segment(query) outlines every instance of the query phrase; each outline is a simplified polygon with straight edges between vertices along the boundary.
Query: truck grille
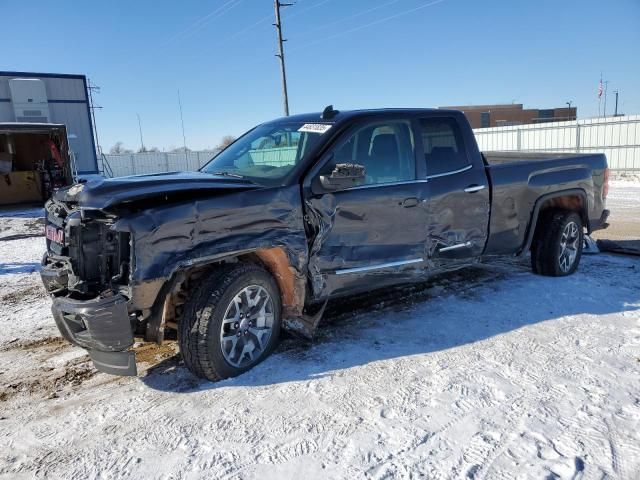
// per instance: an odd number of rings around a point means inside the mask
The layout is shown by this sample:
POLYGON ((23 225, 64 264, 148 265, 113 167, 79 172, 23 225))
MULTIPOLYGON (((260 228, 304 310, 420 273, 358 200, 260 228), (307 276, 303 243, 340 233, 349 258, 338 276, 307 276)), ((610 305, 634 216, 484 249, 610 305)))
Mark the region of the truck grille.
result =
POLYGON ((129 263, 129 234, 112 230, 113 221, 106 218, 98 212, 92 212, 91 218, 81 219, 80 211, 55 200, 50 200, 45 207, 47 212, 46 221, 47 248, 50 256, 60 260, 70 267, 68 288, 83 293, 99 293, 116 285, 128 283, 129 263))

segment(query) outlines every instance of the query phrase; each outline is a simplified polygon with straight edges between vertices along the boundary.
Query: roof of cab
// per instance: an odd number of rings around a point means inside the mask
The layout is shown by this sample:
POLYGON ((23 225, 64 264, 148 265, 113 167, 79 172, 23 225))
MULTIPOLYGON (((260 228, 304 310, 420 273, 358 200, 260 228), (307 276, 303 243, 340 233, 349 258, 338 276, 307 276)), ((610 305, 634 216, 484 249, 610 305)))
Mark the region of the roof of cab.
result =
POLYGON ((447 114, 461 113, 457 110, 429 108, 380 108, 378 109, 371 109, 349 110, 344 111, 337 109, 338 113, 330 119, 322 119, 322 112, 316 112, 292 115, 288 117, 281 117, 265 123, 288 121, 294 123, 304 122, 305 123, 317 123, 336 124, 347 120, 351 120, 358 117, 364 117, 373 116, 377 114, 381 115, 388 114, 403 114, 401 113, 414 114, 419 113, 432 114, 436 112, 447 114))

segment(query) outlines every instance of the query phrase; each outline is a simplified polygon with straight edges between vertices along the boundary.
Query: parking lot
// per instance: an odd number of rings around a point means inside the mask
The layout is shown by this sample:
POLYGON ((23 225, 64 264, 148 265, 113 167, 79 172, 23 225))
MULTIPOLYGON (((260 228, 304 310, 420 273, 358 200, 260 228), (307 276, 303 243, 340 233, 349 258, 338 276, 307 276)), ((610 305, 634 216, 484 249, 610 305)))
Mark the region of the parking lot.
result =
MULTIPOLYGON (((274 355, 241 377, 212 384, 193 377, 181 363, 172 341, 160 347, 138 347, 144 370, 137 378, 115 377, 95 372, 83 350, 69 345, 58 336, 37 271, 44 247, 39 209, 4 212, 0 220, 0 323, 0 478, 99 478, 108 470, 110 477, 205 478, 417 478, 516 478, 525 470, 528 478, 640 478, 640 257, 606 254, 584 256, 577 274, 566 278, 533 276, 526 258, 481 265, 409 290, 363 297, 331 305, 317 339, 312 344, 286 337, 274 355)), ((599 238, 639 239, 640 184, 632 179, 612 182, 609 201, 611 229, 599 234, 599 238)))

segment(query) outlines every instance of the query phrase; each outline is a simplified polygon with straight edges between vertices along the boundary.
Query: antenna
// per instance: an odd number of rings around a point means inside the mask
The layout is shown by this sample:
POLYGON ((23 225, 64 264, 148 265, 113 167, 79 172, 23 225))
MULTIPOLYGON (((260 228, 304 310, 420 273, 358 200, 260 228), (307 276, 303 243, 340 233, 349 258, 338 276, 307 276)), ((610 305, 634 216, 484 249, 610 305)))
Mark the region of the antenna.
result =
POLYGON ((103 107, 94 105, 93 96, 93 92, 100 93, 100 87, 92 83, 90 79, 87 79, 87 87, 89 99, 89 106, 91 114, 93 126, 93 132, 96 143, 96 147, 98 155, 102 157, 102 151, 99 140, 98 136, 97 127, 95 116, 95 109, 100 109, 103 107))
POLYGON ((141 152, 144 152, 145 150, 142 133, 141 122, 140 116, 137 112, 136 114, 139 125, 139 131, 141 146, 141 152))
POLYGON ((322 116, 321 114, 321 119, 328 120, 333 119, 336 115, 340 113, 338 110, 334 110, 333 105, 328 105, 323 111, 322 116))
POLYGON ((180 93, 179 88, 178 91, 178 97, 180 114, 181 126, 182 129, 183 143, 185 155, 186 158, 187 151, 186 140, 184 127, 183 116, 180 93))

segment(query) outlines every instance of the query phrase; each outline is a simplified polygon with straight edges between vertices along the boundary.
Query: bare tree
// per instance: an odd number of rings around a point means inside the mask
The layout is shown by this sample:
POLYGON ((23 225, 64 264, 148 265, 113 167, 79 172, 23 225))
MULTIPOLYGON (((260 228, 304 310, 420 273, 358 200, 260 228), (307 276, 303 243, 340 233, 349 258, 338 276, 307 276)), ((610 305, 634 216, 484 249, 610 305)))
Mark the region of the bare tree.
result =
POLYGON ((233 143, 236 139, 234 136, 230 135, 227 135, 223 136, 220 143, 217 148, 219 149, 223 149, 233 143))
POLYGON ((192 150, 187 147, 176 147, 178 148, 173 148, 168 151, 171 153, 179 153, 192 152, 190 151, 192 150))
POLYGON ((132 151, 123 147, 123 142, 119 141, 113 145, 109 151, 110 154, 123 154, 132 153, 132 151))
POLYGON ((138 151, 137 153, 155 153, 161 151, 156 147, 141 147, 138 151))

